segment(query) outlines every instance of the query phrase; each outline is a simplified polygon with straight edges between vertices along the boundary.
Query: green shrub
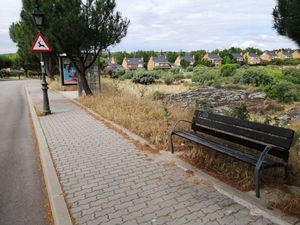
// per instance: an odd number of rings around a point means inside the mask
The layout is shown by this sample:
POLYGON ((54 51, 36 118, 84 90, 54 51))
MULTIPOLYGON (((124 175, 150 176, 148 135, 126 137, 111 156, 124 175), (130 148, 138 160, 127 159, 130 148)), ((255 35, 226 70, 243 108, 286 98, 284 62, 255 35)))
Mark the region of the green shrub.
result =
POLYGON ((29 71, 28 71, 26 75, 27 76, 31 77, 35 76, 39 76, 39 72, 29 71))
POLYGON ((152 99, 156 101, 161 100, 163 100, 167 95, 168 94, 159 91, 155 91, 152 96, 152 99))
POLYGON ((156 75, 154 76, 158 77, 155 79, 164 79, 162 78, 168 74, 168 72, 167 71, 161 70, 156 70, 152 72, 155 72, 156 75))
POLYGON ((204 100, 196 100, 196 108, 201 110, 209 112, 213 112, 213 108, 214 109, 216 105, 211 102, 212 101, 204 100))
POLYGON ((224 64, 226 65, 222 65, 221 68, 221 76, 226 77, 234 75, 236 71, 240 66, 241 65, 235 64, 224 64))
POLYGON ((250 114, 249 113, 248 108, 247 110, 247 105, 244 103, 240 105, 235 107, 229 112, 229 116, 239 119, 243 119, 244 120, 248 119, 250 114))
POLYGON ((150 73, 152 77, 153 76, 155 79, 159 79, 160 77, 160 72, 159 74, 158 70, 153 70, 155 71, 148 71, 149 75, 150 73))
POLYGON ((203 85, 209 85, 207 86, 213 85, 216 80, 218 77, 218 70, 214 69, 213 69, 202 67, 196 69, 195 68, 192 77, 192 81, 198 83, 202 84, 203 85))
POLYGON ((188 66, 186 69, 187 72, 192 72, 194 68, 192 67, 194 66, 188 66))
POLYGON ((257 87, 261 85, 267 85, 271 83, 272 83, 273 79, 270 75, 266 74, 262 69, 254 68, 250 69, 246 69, 242 75, 241 79, 241 83, 246 84, 251 84, 257 86, 257 87))
POLYGON ((300 84, 300 69, 294 68, 286 68, 288 69, 283 69, 283 73, 284 79, 295 84, 300 84))
POLYGON ((6 71, 8 70, 1 69, 0 71, 1 77, 9 77, 11 75, 10 72, 6 71))
POLYGON ((266 66, 263 70, 265 73, 271 76, 272 76, 274 82, 278 82, 284 79, 283 76, 282 69, 280 67, 276 66, 272 66, 268 65, 270 66, 266 66))
POLYGON ((174 76, 171 74, 169 74, 163 77, 163 79, 165 84, 167 85, 171 85, 175 80, 174 76))
POLYGON ((272 60, 271 64, 276 65, 299 65, 300 63, 300 59, 275 59, 273 60, 272 60))
POLYGON ((118 79, 121 81, 127 80, 126 79, 124 75, 123 76, 119 76, 118 79))
POLYGON ((173 75, 176 82, 177 81, 183 79, 184 79, 184 75, 181 73, 177 73, 179 74, 175 74, 173 75))
POLYGON ((127 70, 124 75, 123 75, 125 79, 132 79, 132 78, 134 74, 134 72, 129 70, 127 70))
POLYGON ((180 63, 180 66, 185 69, 190 65, 190 62, 186 61, 188 60, 182 59, 180 63))
POLYGON ((8 68, 12 67, 13 63, 13 62, 8 56, 4 55, 0 55, 0 69, 4 68, 8 68))
POLYGON ((155 82, 155 74, 147 71, 145 70, 138 70, 134 72, 134 76, 132 78, 132 82, 146 85, 149 85, 155 82))
POLYGON ((112 71, 111 77, 114 78, 118 78, 124 75, 126 71, 124 70, 126 69, 120 68, 116 68, 116 69, 112 71))
POLYGON ((170 68, 170 72, 174 73, 172 74, 176 74, 180 73, 180 68, 176 67, 171 69, 170 68))
POLYGON ((212 62, 207 60, 201 60, 203 59, 196 61, 194 65, 196 66, 200 66, 213 67, 215 66, 212 62))
POLYGON ((293 83, 285 81, 281 81, 281 82, 271 85, 270 85, 265 88, 265 92, 266 92, 268 97, 278 100, 280 102, 288 103, 294 101, 296 101, 300 99, 300 85, 294 85, 293 83))
POLYGON ((170 73, 171 72, 164 74, 165 75, 161 78, 163 79, 165 84, 170 85, 175 81, 176 81, 180 80, 184 78, 184 75, 180 73, 176 74, 170 73))
POLYGON ((232 78, 233 85, 234 84, 238 84, 242 83, 241 80, 242 80, 242 76, 240 75, 234 75, 232 78))

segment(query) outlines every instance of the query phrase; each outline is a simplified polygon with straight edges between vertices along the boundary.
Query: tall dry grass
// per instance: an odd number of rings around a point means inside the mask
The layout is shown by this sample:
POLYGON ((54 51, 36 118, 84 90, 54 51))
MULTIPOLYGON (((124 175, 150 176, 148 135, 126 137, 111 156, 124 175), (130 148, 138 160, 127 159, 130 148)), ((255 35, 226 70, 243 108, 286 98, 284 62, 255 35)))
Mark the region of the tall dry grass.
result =
POLYGON ((170 125, 174 123, 178 118, 185 119, 191 119, 193 112, 187 109, 185 110, 176 105, 172 106, 164 105, 162 101, 153 101, 149 96, 141 97, 137 94, 131 91, 125 90, 115 84, 103 82, 101 94, 94 96, 86 96, 79 99, 80 103, 92 109, 103 117, 116 123, 126 128, 148 140, 151 143, 163 149, 167 149, 167 141, 170 125))

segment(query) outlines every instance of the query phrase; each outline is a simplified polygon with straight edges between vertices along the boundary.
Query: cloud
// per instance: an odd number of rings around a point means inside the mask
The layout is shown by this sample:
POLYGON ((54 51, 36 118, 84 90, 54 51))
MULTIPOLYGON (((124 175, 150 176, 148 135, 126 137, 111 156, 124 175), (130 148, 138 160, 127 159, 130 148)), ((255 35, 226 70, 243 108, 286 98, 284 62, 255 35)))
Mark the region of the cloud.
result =
POLYGON ((9 29, 0 29, 0 34, 8 34, 9 33, 9 29))
POLYGON ((228 48, 233 45, 243 47, 259 47, 263 49, 279 48, 286 47, 296 48, 295 44, 291 41, 276 34, 276 31, 272 29, 272 10, 275 5, 275 0, 267 0, 263 1, 255 0, 240 1, 236 0, 176 0, 172 1, 156 0, 143 1, 135 0, 118 0, 118 9, 122 12, 123 16, 130 18, 131 22, 128 35, 114 50, 132 50, 145 49, 184 50, 203 49, 228 48), (136 28, 143 23, 143 28, 139 29, 136 28))
POLYGON ((7 53, 12 53, 17 51, 16 45, 10 40, 9 33, 9 27, 12 23, 17 21, 19 20, 19 16, 21 9, 21 0, 10 0, 9 3, 5 4, 4 2, 1 2, 0 13, 0 54, 7 53))
MULTIPOLYGON (((120 10, 123 16, 129 18, 131 22, 127 35, 120 44, 110 49, 114 51, 119 50, 133 51, 138 50, 187 50, 185 51, 200 49, 211 50, 217 48, 221 49, 233 46, 248 47, 248 46, 257 47, 264 49, 271 49, 287 47, 296 48, 296 45, 290 40, 280 36, 272 29, 273 25, 271 12, 275 5, 275 0, 247 0, 243 1, 237 0, 175 0, 171 1, 161 0, 150 0, 146 1, 136 0, 116 0, 118 12, 120 10)), ((21 0, 10 0, 10 4, 2 4, 0 11, 1 18, 0 23, 0 52, 7 51, 16 51, 15 44, 11 42, 7 31, 9 26, 12 22, 17 21, 20 12, 21 0)))

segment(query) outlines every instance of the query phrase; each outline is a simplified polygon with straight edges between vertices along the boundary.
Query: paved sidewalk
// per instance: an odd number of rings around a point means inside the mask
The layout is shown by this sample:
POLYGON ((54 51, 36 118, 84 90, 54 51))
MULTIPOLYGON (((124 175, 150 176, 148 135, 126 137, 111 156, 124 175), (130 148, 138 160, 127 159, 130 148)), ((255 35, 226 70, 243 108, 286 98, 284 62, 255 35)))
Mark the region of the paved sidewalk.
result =
MULTIPOLYGON (((55 166, 58 172, 61 184, 66 196, 66 201, 71 207, 71 212, 77 224, 84 225, 113 224, 143 225, 174 224, 190 224, 194 225, 203 224, 235 224, 239 225, 246 224, 272 224, 269 220, 251 215, 248 209, 234 202, 227 197, 222 195, 206 182, 199 182, 179 168, 164 163, 143 151, 137 149, 135 145, 120 135, 92 117, 61 94, 49 91, 52 115, 40 118, 41 124, 48 142, 55 166)), ((36 106, 40 106, 42 94, 40 88, 39 82, 33 81, 28 84, 31 98, 36 106)))

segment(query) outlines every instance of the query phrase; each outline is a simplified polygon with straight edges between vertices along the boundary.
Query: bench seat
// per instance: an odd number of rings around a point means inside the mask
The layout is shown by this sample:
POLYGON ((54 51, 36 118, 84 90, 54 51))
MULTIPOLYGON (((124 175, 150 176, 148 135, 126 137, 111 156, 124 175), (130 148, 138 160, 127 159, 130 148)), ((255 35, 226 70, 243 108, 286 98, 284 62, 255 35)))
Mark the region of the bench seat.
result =
MULTIPOLYGON (((207 136, 202 135, 199 133, 197 133, 189 131, 177 131, 173 133, 173 134, 178 136, 192 141, 202 145, 209 148, 213 149, 219 152, 239 160, 247 163, 253 166, 256 166, 260 156, 258 155, 252 154, 248 152, 243 152, 240 150, 236 149, 233 147, 217 141, 208 139, 207 136)), ((267 158, 266 157, 263 161, 263 167, 267 168, 274 167, 280 167, 284 166, 282 162, 275 161, 267 158)))

